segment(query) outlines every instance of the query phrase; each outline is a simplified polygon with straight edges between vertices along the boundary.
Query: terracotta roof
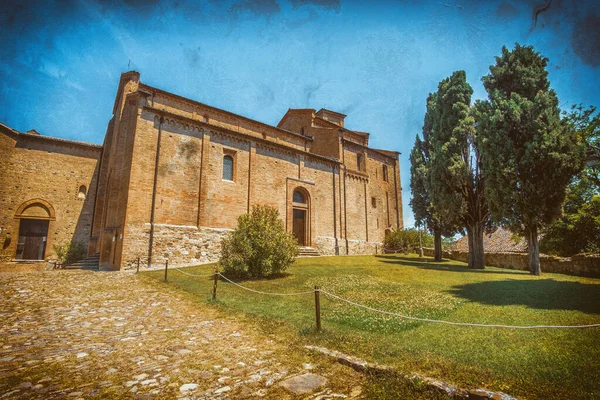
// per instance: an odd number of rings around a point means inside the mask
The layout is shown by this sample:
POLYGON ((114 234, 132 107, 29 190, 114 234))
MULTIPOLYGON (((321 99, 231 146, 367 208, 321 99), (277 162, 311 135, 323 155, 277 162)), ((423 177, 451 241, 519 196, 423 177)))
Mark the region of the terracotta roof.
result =
MULTIPOLYGON (((487 252, 494 253, 509 252, 524 253, 528 251, 527 242, 524 238, 520 237, 518 242, 513 241, 513 234, 509 231, 501 227, 491 234, 484 233, 484 251, 487 252)), ((468 250, 468 237, 465 236, 456 242, 454 249, 457 250, 467 252, 468 250)))
POLYGON ((283 132, 290 135, 299 137, 303 139, 312 140, 314 139, 310 136, 302 135, 298 133, 287 130, 259 121, 222 109, 191 99, 185 97, 156 87, 151 86, 142 82, 139 83, 139 88, 162 93, 162 94, 176 98, 189 103, 195 104, 208 109, 215 111, 259 125, 277 131, 283 132))
POLYGON ((320 122, 325 124, 334 128, 338 128, 344 131, 352 133, 357 135, 361 137, 368 137, 369 133, 351 130, 347 128, 340 126, 337 124, 333 122, 326 120, 319 116, 315 116, 315 120, 317 120, 317 122, 320 122))
POLYGON ((0 127, 5 129, 11 132, 16 135, 24 137, 39 139, 47 141, 51 141, 66 144, 82 146, 97 149, 102 149, 102 145, 86 142, 79 141, 60 138, 56 137, 46 136, 40 135, 37 131, 33 130, 26 132, 20 132, 0 122, 0 127))
POLYGON ((346 117, 348 115, 337 112, 323 108, 316 112, 319 113, 324 112, 340 116, 346 117))

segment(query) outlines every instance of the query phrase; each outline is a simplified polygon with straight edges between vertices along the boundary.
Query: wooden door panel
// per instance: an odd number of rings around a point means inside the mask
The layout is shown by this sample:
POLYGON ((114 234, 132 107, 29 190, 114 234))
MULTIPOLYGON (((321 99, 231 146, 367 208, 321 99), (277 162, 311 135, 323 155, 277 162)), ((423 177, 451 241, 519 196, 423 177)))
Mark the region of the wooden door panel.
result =
POLYGON ((299 246, 305 246, 305 234, 306 218, 305 220, 306 210, 301 210, 293 209, 293 235, 297 238, 299 246))

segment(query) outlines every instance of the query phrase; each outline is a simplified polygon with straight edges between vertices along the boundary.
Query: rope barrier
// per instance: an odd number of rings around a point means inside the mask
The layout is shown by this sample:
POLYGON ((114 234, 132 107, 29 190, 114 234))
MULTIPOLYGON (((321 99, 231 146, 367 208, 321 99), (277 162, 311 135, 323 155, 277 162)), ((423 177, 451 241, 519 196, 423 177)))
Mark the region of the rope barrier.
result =
POLYGON ((210 277, 214 276, 214 273, 210 274, 194 274, 183 271, 176 267, 172 267, 172 269, 174 269, 178 271, 183 274, 194 277, 210 277))
POLYGON ((497 324, 485 324, 465 323, 431 319, 414 317, 404 315, 383 310, 376 309, 362 304, 351 301, 336 295, 323 290, 318 290, 324 294, 357 307, 384 314, 400 317, 406 319, 417 321, 437 323, 458 326, 489 327, 503 328, 520 329, 538 329, 547 328, 558 329, 562 328, 567 329, 600 327, 600 324, 579 325, 571 326, 554 326, 548 325, 526 326, 501 325, 497 324))
POLYGON ((264 292, 248 288, 237 283, 231 280, 220 273, 218 273, 220 276, 229 282, 245 290, 257 293, 266 295, 283 296, 292 296, 299 295, 314 294, 314 291, 301 292, 291 293, 276 293, 264 292))
MULTIPOLYGON (((538 325, 528 326, 512 325, 490 324, 466 323, 415 317, 405 315, 397 313, 378 309, 359 303, 347 299, 321 289, 317 289, 305 292, 285 293, 281 293, 265 292, 249 288, 236 283, 219 272, 215 273, 232 284, 245 290, 259 294, 277 296, 292 296, 312 294, 316 292, 320 292, 328 296, 357 307, 383 314, 399 317, 405 319, 414 321, 436 323, 457 326, 484 327, 516 329, 576 329, 600 327, 600 324, 576 325, 538 325)), ((194 277, 214 277, 215 274, 201 275, 188 273, 174 266, 174 269, 186 275, 194 277)))

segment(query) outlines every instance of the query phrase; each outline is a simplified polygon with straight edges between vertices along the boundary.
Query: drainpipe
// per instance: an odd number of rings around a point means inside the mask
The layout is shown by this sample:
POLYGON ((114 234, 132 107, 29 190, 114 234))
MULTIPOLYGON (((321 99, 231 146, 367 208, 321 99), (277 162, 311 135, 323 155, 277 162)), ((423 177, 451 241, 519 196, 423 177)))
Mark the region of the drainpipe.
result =
POLYGON ((153 250, 154 227, 155 221, 155 215, 156 193, 157 189, 158 169, 160 157, 160 151, 162 127, 162 123, 164 122, 164 118, 161 115, 159 122, 158 131, 157 148, 156 152, 155 165, 153 187, 151 207, 150 228, 149 242, 148 257, 148 267, 150 268, 152 264, 153 250))

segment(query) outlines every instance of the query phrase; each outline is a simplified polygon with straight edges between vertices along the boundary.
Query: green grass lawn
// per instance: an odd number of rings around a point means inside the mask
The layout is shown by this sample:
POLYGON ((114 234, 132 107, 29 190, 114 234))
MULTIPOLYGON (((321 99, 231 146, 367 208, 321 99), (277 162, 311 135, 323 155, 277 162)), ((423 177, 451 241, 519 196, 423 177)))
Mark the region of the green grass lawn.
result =
MULTIPOLYGON (((402 373, 418 373, 462 386, 490 388, 528 399, 600 398, 600 328, 519 330, 510 329, 454 326, 410 321, 361 309, 321 295, 321 313, 323 332, 315 333, 314 296, 270 296, 248 292, 222 280, 218 283, 218 307, 229 313, 238 313, 253 318, 269 333, 275 333, 295 343, 319 345, 395 367, 402 373)), ((245 286, 262 291, 286 293, 311 290, 315 285, 345 298, 377 308, 413 316, 459 322, 513 325, 576 325, 600 323, 600 280, 555 274, 534 277, 525 272, 487 267, 484 271, 470 271, 464 263, 453 261, 434 262, 429 258, 420 259, 415 256, 388 255, 384 256, 324 257, 298 259, 283 278, 238 282, 245 286)), ((175 270, 169 270, 169 284, 190 293, 202 302, 210 302, 212 279, 187 276, 175 270)), ((211 273, 212 267, 207 265, 184 269, 190 273, 211 273)), ((157 271, 145 273, 155 279, 162 279, 165 273, 157 271)))

